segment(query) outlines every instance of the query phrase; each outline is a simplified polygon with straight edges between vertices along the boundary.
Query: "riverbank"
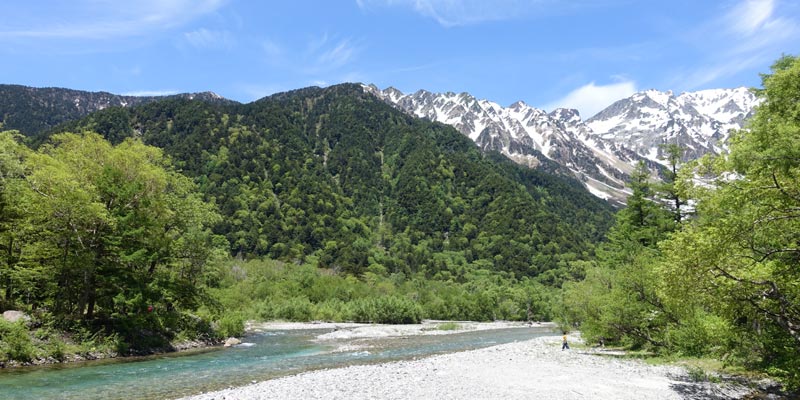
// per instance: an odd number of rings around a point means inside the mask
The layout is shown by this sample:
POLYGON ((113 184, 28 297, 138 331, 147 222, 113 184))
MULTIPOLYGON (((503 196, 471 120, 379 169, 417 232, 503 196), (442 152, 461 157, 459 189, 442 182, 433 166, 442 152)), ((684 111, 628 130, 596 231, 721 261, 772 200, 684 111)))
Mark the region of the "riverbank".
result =
POLYGON ((223 342, 218 340, 189 340, 173 342, 168 345, 137 351, 131 351, 125 354, 121 354, 109 346, 105 345, 92 348, 87 348, 78 344, 68 343, 63 337, 62 341, 64 349, 56 355, 48 355, 33 357, 29 361, 11 360, 0 360, 0 369, 43 366, 59 364, 70 364, 121 358, 132 358, 171 353, 196 351, 209 348, 222 346, 223 342))
MULTIPOLYGON (((560 399, 694 399, 735 399, 744 397, 752 391, 746 387, 735 383, 694 382, 684 368, 673 366, 651 366, 638 361, 605 356, 600 349, 561 350, 561 337, 555 335, 481 349, 430 357, 422 359, 315 371, 185 398, 193 400, 272 399, 412 399, 426 398, 447 399, 526 399, 537 398, 560 399)), ((580 343, 580 336, 570 335, 570 342, 580 343)), ((347 327, 343 330, 357 331, 365 327, 347 327)))
MULTIPOLYGON (((481 322, 425 321, 420 324, 392 325, 334 322, 287 322, 277 321, 263 322, 247 321, 245 328, 246 333, 256 333, 268 331, 319 329, 332 331, 317 338, 321 341, 371 339, 419 335, 448 334, 470 331, 512 328, 517 327, 551 327, 555 330, 555 323, 539 323, 531 324, 520 322, 481 322)), ((38 344, 42 349, 29 352, 42 354, 31 357, 28 361, 12 360, 0 360, 0 369, 51 365, 55 364, 80 363, 106 359, 142 357, 151 355, 193 351, 222 346, 225 340, 188 340, 172 342, 166 345, 121 354, 108 344, 101 344, 89 347, 78 343, 72 343, 69 336, 59 336, 57 341, 62 344, 61 350, 53 354, 45 350, 42 344, 38 344)), ((350 344, 341 349, 354 348, 350 344)))
POLYGON ((250 321, 245 325, 245 330, 250 333, 257 333, 270 331, 283 330, 325 329, 332 331, 318 336, 318 340, 334 340, 371 339, 406 336, 451 334, 472 331, 518 328, 528 328, 532 327, 541 328, 557 329, 557 324, 549 322, 538 322, 534 323, 507 321, 484 322, 464 321, 448 321, 426 320, 418 324, 376 324, 325 322, 254 322, 250 321))

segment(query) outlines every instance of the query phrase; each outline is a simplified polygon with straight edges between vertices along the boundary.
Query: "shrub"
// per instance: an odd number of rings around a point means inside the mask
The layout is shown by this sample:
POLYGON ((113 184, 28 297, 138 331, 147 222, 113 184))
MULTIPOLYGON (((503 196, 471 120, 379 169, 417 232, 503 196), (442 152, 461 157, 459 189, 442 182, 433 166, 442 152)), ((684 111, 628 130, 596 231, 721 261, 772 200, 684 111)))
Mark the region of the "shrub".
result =
POLYGON ((733 336, 731 329, 726 320, 718 316, 703 313, 699 313, 692 318, 687 318, 682 325, 669 331, 668 336, 672 346, 681 353, 688 356, 701 356, 721 353, 721 348, 729 348, 729 342, 733 336))
POLYGON ((52 337, 45 348, 48 356, 59 361, 65 361, 67 352, 67 347, 65 343, 61 339, 56 337, 52 337))
POLYGON ((359 299, 352 303, 354 321, 360 322, 406 324, 417 323, 422 319, 422 308, 416 303, 404 297, 394 296, 377 298, 359 299))
POLYGON ((313 319, 315 320, 330 321, 334 321, 338 322, 345 321, 352 319, 352 313, 348 304, 338 299, 330 299, 317 304, 314 308, 313 319))
POLYGON ((35 349, 28 331, 23 322, 12 323, 0 318, 0 350, 4 358, 8 359, 21 361, 25 362, 30 361, 35 357, 35 349))
POLYGON ((175 339, 180 340, 190 340, 198 338, 207 338, 213 336, 214 333, 211 324, 209 323, 210 317, 201 313, 201 315, 196 315, 188 313, 180 315, 180 326, 181 328, 175 339))
POLYGON ((447 322, 439 324, 438 324, 436 328, 437 330, 446 331, 450 331, 457 330, 461 329, 461 325, 455 322, 447 322))
POLYGON ((314 307, 307 297, 293 297, 273 305, 273 316, 276 318, 291 321, 311 321, 314 307))
POLYGON ((219 337, 239 337, 244 335, 244 320, 242 316, 236 312, 232 314, 226 314, 217 321, 218 326, 217 331, 219 337))

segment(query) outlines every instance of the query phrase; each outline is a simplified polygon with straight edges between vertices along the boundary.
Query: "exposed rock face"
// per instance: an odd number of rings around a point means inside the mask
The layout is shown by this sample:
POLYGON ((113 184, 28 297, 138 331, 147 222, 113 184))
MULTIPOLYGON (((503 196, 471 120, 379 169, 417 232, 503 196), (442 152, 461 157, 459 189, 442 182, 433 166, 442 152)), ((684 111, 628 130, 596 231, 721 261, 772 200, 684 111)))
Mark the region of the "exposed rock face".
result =
POLYGON ((27 321, 31 319, 28 315, 23 312, 14 310, 8 310, 3 313, 2 316, 6 321, 14 323, 20 320, 27 321))
POLYGON ((717 154, 726 148, 730 130, 742 128, 746 119, 751 117, 758 102, 754 94, 745 88, 736 89, 721 89, 684 93, 676 96, 669 92, 650 90, 634 94, 630 97, 616 102, 588 120, 586 124, 598 139, 612 146, 627 148, 644 157, 656 162, 661 162, 662 150, 659 146, 664 143, 676 143, 686 150, 685 159, 695 159, 707 153, 717 154))
POLYGON ((241 344, 241 342, 238 338, 232 337, 230 337, 225 341, 224 346, 225 347, 231 347, 236 345, 241 344))
POLYGON ((672 92, 644 91, 617 102, 584 122, 576 109, 557 109, 549 113, 519 101, 506 107, 487 100, 479 100, 467 93, 433 93, 423 90, 407 95, 394 88, 381 90, 371 84, 364 89, 412 115, 451 125, 475 141, 482 149, 499 151, 518 163, 534 168, 548 168, 553 172, 572 174, 582 181, 591 192, 601 198, 623 201, 628 194, 625 183, 637 162, 644 161, 653 167, 664 164, 662 144, 677 143, 686 149, 685 159, 695 159, 707 153, 718 153, 725 149, 730 130, 741 128, 758 103, 756 97, 745 88, 708 90, 674 96, 672 92), (553 162, 560 167, 552 168, 553 162))

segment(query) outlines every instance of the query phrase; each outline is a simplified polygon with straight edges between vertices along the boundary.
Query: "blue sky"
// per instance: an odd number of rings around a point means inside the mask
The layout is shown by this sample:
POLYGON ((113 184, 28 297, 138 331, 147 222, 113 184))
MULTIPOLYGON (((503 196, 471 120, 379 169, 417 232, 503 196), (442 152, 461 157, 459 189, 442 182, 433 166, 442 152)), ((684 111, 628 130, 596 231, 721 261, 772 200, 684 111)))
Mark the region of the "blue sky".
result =
POLYGON ((165 94, 208 90, 245 103, 273 93, 308 86, 352 82, 374 83, 382 88, 393 86, 406 93, 418 90, 466 92, 507 105, 519 100, 549 110, 558 106, 577 107, 586 119, 604 106, 635 91, 653 88, 678 92, 720 87, 759 86, 759 77, 780 54, 797 54, 800 46, 800 3, 788 0, 397 0, 259 1, 231 0, 146 0, 128 1, 94 0, 54 1, 7 1, 0 16, 0 83, 63 87, 128 94, 165 94))

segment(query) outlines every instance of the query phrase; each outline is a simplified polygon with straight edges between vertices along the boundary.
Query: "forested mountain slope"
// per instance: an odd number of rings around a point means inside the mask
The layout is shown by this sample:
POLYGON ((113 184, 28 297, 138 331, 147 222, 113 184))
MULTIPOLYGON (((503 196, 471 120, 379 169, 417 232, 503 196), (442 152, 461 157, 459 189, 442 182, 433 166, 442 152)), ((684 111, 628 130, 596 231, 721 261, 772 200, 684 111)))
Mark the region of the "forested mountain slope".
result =
POLYGON ((215 103, 235 103, 212 92, 192 93, 186 93, 169 96, 136 96, 120 95, 103 92, 92 92, 60 88, 40 88, 17 85, 0 85, 0 129, 9 130, 18 130, 25 135, 34 136, 45 132, 58 124, 84 117, 90 113, 110 107, 122 107, 139 105, 167 98, 183 98, 199 100, 215 103))
POLYGON ((583 120, 578 110, 559 108, 548 112, 518 101, 506 107, 489 100, 476 98, 468 93, 434 93, 423 90, 406 94, 392 87, 382 90, 368 84, 364 89, 409 114, 451 125, 476 142, 479 147, 498 151, 522 165, 577 177, 594 195, 624 204, 630 192, 626 184, 639 161, 645 161, 653 171, 669 165, 665 145, 672 144, 684 147, 684 161, 700 158, 707 153, 718 154, 728 146, 727 140, 731 129, 741 129, 758 103, 754 94, 746 88, 705 90, 678 94, 651 90, 639 92, 615 102, 590 119, 583 120))
POLYGON ((58 127, 57 131, 95 130, 115 143, 128 136, 140 136, 146 144, 162 147, 184 173, 195 179, 207 199, 216 203, 225 218, 215 229, 229 239, 232 254, 290 260, 306 260, 313 256, 319 266, 359 274, 370 268, 407 273, 422 271, 429 275, 457 276, 472 268, 509 271, 519 276, 534 276, 548 270, 568 268, 569 261, 588 258, 610 224, 612 213, 610 206, 586 192, 577 181, 517 166, 500 155, 483 155, 471 140, 450 127, 410 117, 367 93, 358 85, 345 84, 322 89, 313 87, 275 95, 246 105, 170 99, 131 108, 112 107, 92 114, 87 118, 58 127))

